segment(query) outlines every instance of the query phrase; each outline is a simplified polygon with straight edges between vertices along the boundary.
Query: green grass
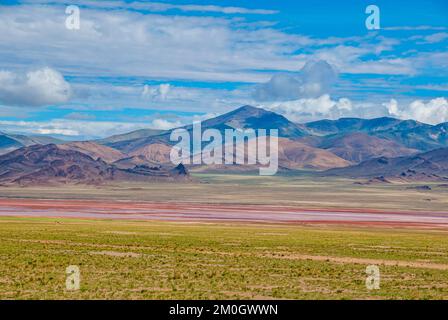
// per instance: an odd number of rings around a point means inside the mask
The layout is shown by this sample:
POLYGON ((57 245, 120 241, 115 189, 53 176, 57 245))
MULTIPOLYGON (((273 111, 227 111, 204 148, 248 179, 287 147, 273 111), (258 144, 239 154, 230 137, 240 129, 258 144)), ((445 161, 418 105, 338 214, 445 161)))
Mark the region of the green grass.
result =
POLYGON ((427 268, 425 264, 448 267, 448 244, 446 231, 426 231, 323 227, 267 225, 176 223, 125 221, 27 218, 0 218, 0 299, 264 299, 448 299, 448 269, 440 270, 427 268), (379 264, 381 275, 381 290, 370 291, 365 288, 365 269, 368 263, 355 263, 350 259, 382 259, 393 263, 385 265, 379 264), (81 272, 81 290, 75 292, 65 291, 65 270, 68 265, 79 265, 81 272), (395 266, 396 261, 408 261, 415 264, 411 266, 395 266), (329 257, 318 260, 309 257, 329 257))

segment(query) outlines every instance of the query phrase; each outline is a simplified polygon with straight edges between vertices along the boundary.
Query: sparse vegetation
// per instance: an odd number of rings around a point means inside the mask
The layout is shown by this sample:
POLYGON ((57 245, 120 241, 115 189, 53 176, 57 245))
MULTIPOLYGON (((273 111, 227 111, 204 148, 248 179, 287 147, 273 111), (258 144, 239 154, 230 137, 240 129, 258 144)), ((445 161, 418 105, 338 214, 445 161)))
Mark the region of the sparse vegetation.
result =
POLYGON ((0 218, 0 299, 9 299, 219 299, 299 299, 375 299, 379 298, 412 299, 448 298, 448 245, 446 231, 428 231, 334 228, 336 227, 223 224, 175 223, 25 218, 0 218), (365 267, 373 262, 379 265, 381 272, 381 290, 368 291, 365 286, 365 267), (78 265, 81 270, 81 290, 76 292, 65 291, 65 268, 69 265, 78 265))
POLYGON ((101 186, 69 185, 60 188, 40 186, 23 188, 12 186, 0 189, 0 197, 44 199, 77 199, 116 200, 172 202, 255 204, 291 205, 303 208, 363 208, 397 210, 426 211, 445 211, 448 206, 448 188, 439 182, 426 182, 360 185, 353 179, 319 177, 307 172, 292 172, 293 174, 268 177, 262 177, 258 175, 228 174, 192 174, 196 182, 182 184, 164 183, 140 183, 118 182, 101 186), (423 192, 412 187, 418 186, 423 184, 430 186, 432 190, 423 192))
MULTIPOLYGON (((228 223, 163 223, 165 222, 1 217, 0 222, 0 299, 234 299, 334 299, 425 299, 448 298, 448 246, 446 230, 380 229, 376 228, 308 225, 304 226, 228 223), (65 268, 69 265, 79 265, 81 272, 81 289, 78 293, 65 291, 65 268), (370 264, 379 264, 381 272, 381 290, 368 292, 365 287, 365 267, 370 264)), ((2 197, 49 199, 90 199, 143 201, 212 203, 281 204, 312 208, 374 208, 396 210, 445 211, 448 204, 447 188, 440 184, 428 182, 432 190, 424 192, 410 188, 414 184, 355 185, 353 180, 318 178, 303 173, 298 175, 267 177, 244 175, 196 174, 197 182, 189 184, 151 184, 123 183, 97 187, 80 186, 27 188, 10 187, 1 189, 2 197)))

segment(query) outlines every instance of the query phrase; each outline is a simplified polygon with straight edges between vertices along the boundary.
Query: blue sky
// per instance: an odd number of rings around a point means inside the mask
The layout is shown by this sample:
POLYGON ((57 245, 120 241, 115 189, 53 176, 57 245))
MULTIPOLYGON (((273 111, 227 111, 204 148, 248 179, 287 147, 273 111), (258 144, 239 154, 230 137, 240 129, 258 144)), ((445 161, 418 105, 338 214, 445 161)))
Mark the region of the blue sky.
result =
POLYGON ((209 0, 171 1, 66 1, 26 0, 22 1, 2 1, 0 8, 0 131, 34 134, 51 134, 76 139, 100 137, 147 127, 165 129, 224 113, 244 104, 256 105, 283 114, 293 121, 303 122, 325 118, 390 116, 435 123, 448 121, 448 2, 444 1, 292 1, 213 1, 209 0), (380 30, 367 30, 365 8, 372 4, 380 8, 380 30), (66 26, 66 8, 69 3, 80 8, 80 30, 69 30, 66 26))

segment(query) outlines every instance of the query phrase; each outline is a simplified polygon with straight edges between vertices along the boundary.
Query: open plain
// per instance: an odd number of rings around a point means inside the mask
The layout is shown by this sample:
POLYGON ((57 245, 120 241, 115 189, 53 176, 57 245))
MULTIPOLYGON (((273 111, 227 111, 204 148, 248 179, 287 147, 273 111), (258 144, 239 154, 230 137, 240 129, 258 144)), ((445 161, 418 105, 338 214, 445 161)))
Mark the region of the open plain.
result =
POLYGON ((448 237, 447 188, 434 182, 426 188, 410 184, 360 185, 351 180, 313 178, 307 174, 266 178, 238 175, 232 176, 201 174, 195 176, 197 182, 188 184, 125 184, 101 186, 67 186, 63 188, 1 188, 0 193, 0 298, 99 299, 129 298, 134 299, 306 299, 421 299, 448 298, 448 237), (65 268, 70 265, 79 265, 81 273, 81 290, 68 292, 65 287, 65 268), (378 265, 381 273, 381 286, 379 290, 367 290, 365 284, 367 265, 378 265))

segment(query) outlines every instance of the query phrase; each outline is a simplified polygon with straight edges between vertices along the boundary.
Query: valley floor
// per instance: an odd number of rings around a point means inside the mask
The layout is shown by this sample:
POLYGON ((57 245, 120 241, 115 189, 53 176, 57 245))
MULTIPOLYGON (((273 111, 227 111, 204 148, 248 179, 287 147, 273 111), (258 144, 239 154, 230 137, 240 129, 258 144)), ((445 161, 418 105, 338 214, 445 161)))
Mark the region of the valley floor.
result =
POLYGON ((68 185, 60 187, 0 187, 0 199, 12 198, 17 199, 48 199, 81 200, 122 201, 128 202, 141 201, 161 203, 183 203, 291 206, 299 208, 320 209, 376 209, 398 211, 444 212, 448 210, 448 184, 437 182, 426 182, 360 185, 364 180, 356 181, 351 179, 319 177, 306 173, 296 175, 264 177, 256 175, 228 174, 194 174, 195 182, 189 183, 114 183, 102 186, 68 185))
POLYGON ((0 188, 0 299, 308 299, 448 299, 448 187, 436 183, 369 185, 357 185, 351 180, 317 178, 307 175, 276 177, 213 175, 196 175, 197 182, 186 184, 124 184, 99 187, 71 186, 60 188, 0 188), (79 266, 81 273, 81 287, 79 291, 66 291, 66 268, 69 264, 79 266), (366 268, 376 264, 380 270, 380 290, 366 289, 366 268))

